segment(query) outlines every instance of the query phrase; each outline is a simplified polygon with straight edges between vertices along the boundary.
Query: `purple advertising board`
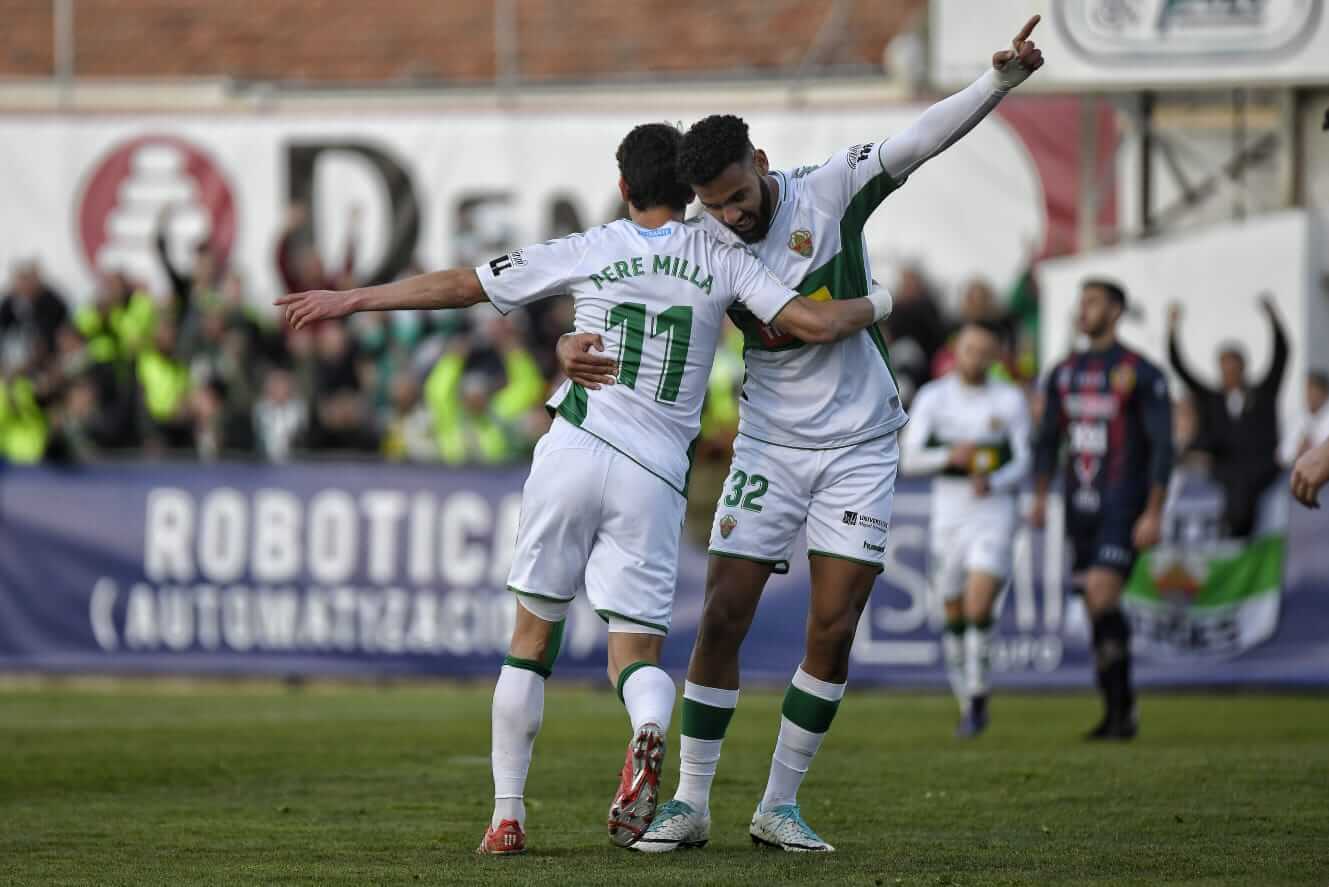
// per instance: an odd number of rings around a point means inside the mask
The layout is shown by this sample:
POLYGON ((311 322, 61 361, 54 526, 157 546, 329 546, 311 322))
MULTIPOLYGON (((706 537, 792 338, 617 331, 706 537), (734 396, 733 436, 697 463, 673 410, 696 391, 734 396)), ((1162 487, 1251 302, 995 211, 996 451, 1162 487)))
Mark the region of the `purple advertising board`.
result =
MULTIPOLYGON (((0 471, 0 669, 50 672, 362 676, 489 676, 496 672, 510 633, 515 603, 505 588, 519 514, 524 468, 454 471, 432 468, 355 464, 309 464, 289 466, 143 464, 59 469, 10 467, 0 471)), ((1275 544, 1283 579, 1257 596, 1228 591, 1211 600, 1194 593, 1207 568, 1183 551, 1172 561, 1159 554, 1151 567, 1163 592, 1129 597, 1142 684, 1329 686, 1329 515, 1293 507, 1275 544)), ((860 627, 850 670, 854 682, 943 687, 939 607, 928 591, 928 490, 926 482, 903 481, 897 491, 887 562, 860 627)), ((996 684, 1020 687, 1088 686, 1087 630, 1079 602, 1069 591, 1055 509, 1047 535, 1023 528, 1015 541, 1015 573, 1002 597, 992 653, 996 684)), ((810 584, 806 558, 798 555, 789 574, 770 581, 742 654, 745 680, 784 682, 800 660, 810 584)), ((683 544, 673 628, 665 648, 665 667, 684 671, 702 606, 706 556, 703 547, 683 544)), ((605 628, 581 599, 572 610, 555 676, 603 680, 605 628)), ((1184 538, 1187 514, 1203 512, 1213 491, 1188 483, 1169 507, 1176 537, 1184 538)))

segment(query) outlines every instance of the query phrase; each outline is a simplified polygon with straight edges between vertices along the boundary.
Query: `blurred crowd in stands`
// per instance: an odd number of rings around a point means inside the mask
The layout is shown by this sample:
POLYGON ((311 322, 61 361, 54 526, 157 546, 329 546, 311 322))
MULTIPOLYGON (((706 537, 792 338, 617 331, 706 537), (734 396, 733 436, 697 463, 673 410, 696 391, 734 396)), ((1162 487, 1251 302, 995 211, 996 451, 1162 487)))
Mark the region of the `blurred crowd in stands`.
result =
MULTIPOLYGON (((274 311, 255 308, 242 275, 220 265, 207 243, 196 246, 186 267, 172 259, 165 233, 170 220, 168 210, 160 218, 154 244, 170 290, 154 293, 122 272, 103 272, 90 299, 70 301, 49 285, 36 261, 17 264, 0 298, 0 458, 12 462, 81 462, 111 458, 239 459, 281 462, 293 459, 359 457, 455 465, 508 463, 525 459, 549 423, 542 402, 561 379, 553 351, 559 335, 573 328, 572 304, 565 296, 504 317, 483 304, 464 312, 404 312, 362 315, 296 332, 283 327, 274 311)), ((1184 384, 1174 391, 1178 453, 1205 466, 1228 490, 1230 524, 1239 531, 1251 517, 1252 499, 1302 451, 1329 436, 1329 376, 1313 371, 1305 382, 1305 409, 1279 439, 1276 406, 1288 356, 1286 335, 1270 302, 1275 357, 1264 379, 1248 380, 1242 344, 1226 344, 1219 355, 1220 387, 1206 388, 1184 354, 1178 311, 1171 314, 1170 364, 1184 384)), ((965 285, 952 314, 919 270, 906 268, 893 283, 895 310, 883 327, 906 405, 919 386, 951 369, 953 335, 965 321, 982 320, 1005 330, 1008 348, 995 373, 1026 385, 1037 417, 1039 297, 1032 269, 1003 293, 981 279, 965 285)), ((354 286, 352 242, 339 268, 329 268, 310 241, 307 214, 296 205, 275 241, 274 260, 287 291, 354 286)), ((738 393, 743 377, 741 335, 732 327, 715 365, 705 410, 701 454, 724 460, 737 425, 738 393)))

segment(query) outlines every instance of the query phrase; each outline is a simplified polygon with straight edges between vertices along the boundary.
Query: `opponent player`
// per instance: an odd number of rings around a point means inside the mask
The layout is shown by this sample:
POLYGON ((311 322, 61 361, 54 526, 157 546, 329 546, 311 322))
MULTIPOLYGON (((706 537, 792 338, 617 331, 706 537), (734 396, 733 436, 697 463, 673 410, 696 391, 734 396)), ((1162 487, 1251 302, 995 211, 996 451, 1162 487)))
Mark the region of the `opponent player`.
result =
MULTIPOLYGON (((898 454, 896 432, 906 421, 881 334, 875 327, 829 348, 809 348, 792 332, 774 328, 743 310, 734 317, 745 335, 746 376, 731 471, 712 526, 705 606, 684 692, 680 788, 636 849, 656 852, 704 845, 709 837, 709 795, 725 733, 738 701, 739 651, 770 573, 786 571, 796 536, 806 526, 812 587, 804 657, 787 690, 767 787, 750 823, 753 842, 794 851, 832 851, 802 818, 796 793, 829 728, 845 690, 850 650, 858 621, 884 560, 898 454)), ((820 165, 772 172, 765 152, 752 147, 745 122, 734 116, 712 116, 695 123, 683 141, 679 168, 703 204, 709 227, 743 241, 782 281, 813 299, 842 300, 864 295, 872 279, 861 230, 872 211, 920 165, 962 137, 1043 62, 1030 36, 1039 19, 1035 15, 976 83, 933 106, 905 130, 889 140, 857 144, 820 165)), ((568 371, 596 378, 588 337, 561 342, 560 357, 568 371)))
POLYGON ((962 738, 976 738, 988 724, 989 646, 994 601, 1011 571, 1014 537, 1018 524, 1017 501, 1019 489, 1032 467, 1031 424, 1024 395, 1015 385, 989 378, 1000 348, 1000 331, 974 322, 963 327, 955 342, 955 368, 945 376, 921 387, 910 408, 911 420, 902 438, 901 471, 906 475, 934 475, 930 510, 931 572, 934 591, 944 603, 946 622, 943 646, 948 679, 964 714, 955 733, 962 738))
POLYGON ((525 850, 523 793, 534 741, 543 716, 543 683, 554 663, 570 601, 584 584, 593 607, 609 625, 608 673, 626 707, 634 729, 617 794, 610 809, 609 835, 620 846, 636 841, 653 817, 675 687, 658 663, 672 608, 690 454, 725 312, 737 299, 754 315, 808 341, 827 342, 863 329, 889 313, 890 295, 878 290, 859 302, 818 304, 786 288, 744 250, 721 242, 682 216, 693 194, 674 174, 681 133, 662 123, 636 127, 619 146, 620 189, 632 218, 515 251, 479 267, 450 269, 362 290, 308 292, 279 298, 293 327, 366 310, 462 308, 488 299, 501 313, 556 293, 573 292, 578 328, 599 330, 618 355, 617 385, 596 392, 565 382, 548 404, 558 417, 538 446, 527 483, 509 587, 520 601, 513 636, 494 694, 492 752, 496 805, 479 853, 510 854, 525 850))
POLYGON ((1120 607, 1120 596, 1139 551, 1160 542, 1162 509, 1173 462, 1171 407, 1166 378, 1151 362, 1117 342, 1116 326, 1127 305, 1122 287, 1104 279, 1083 282, 1077 319, 1078 331, 1089 339, 1088 350, 1071 355, 1053 368, 1047 376, 1044 413, 1036 441, 1036 494, 1029 521, 1036 527, 1044 526, 1047 494, 1064 442, 1066 459, 1064 491, 1067 529, 1073 548, 1073 579, 1090 615, 1097 680, 1105 705, 1105 717, 1085 738, 1096 740, 1130 740, 1138 731, 1134 689, 1131 682, 1129 626, 1120 607))

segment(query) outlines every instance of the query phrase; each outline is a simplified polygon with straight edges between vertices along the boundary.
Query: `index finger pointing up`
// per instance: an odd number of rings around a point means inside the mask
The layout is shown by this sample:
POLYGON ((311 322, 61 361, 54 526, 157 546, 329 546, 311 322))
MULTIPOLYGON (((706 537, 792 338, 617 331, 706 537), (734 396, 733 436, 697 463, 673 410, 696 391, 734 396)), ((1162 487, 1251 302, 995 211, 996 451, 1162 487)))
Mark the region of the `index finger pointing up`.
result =
POLYGON ((1028 20, 1012 42, 1013 48, 1018 52, 1021 48, 1023 44, 1030 36, 1035 27, 1041 19, 1040 15, 1036 14, 1028 20))

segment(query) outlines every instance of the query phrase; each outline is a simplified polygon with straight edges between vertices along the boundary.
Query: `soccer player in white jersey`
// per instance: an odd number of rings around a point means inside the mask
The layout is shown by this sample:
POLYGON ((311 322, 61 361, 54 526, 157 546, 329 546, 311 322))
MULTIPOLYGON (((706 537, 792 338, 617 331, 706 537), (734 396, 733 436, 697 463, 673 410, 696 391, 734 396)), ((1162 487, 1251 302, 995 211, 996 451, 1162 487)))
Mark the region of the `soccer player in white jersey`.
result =
MULTIPOLYGON (((804 657, 788 689, 767 785, 749 826, 753 842, 794 851, 832 851, 801 816, 796 793, 832 722, 845 689, 854 631, 885 557, 898 453, 896 432, 906 421, 882 336, 875 327, 829 347, 811 348, 789 331, 775 329, 748 310, 734 317, 745 335, 746 376, 740 402, 740 424, 730 474, 713 521, 705 604, 683 695, 680 787, 636 849, 655 852, 701 846, 709 840, 709 796, 725 731, 738 702, 739 650, 770 574, 786 571, 797 534, 806 528, 812 587, 804 657)), ((841 300, 864 296, 873 281, 861 230, 872 211, 918 167, 963 136, 1043 63, 1041 53, 1029 38, 1038 16, 1033 17, 974 84, 929 108, 910 126, 890 139, 855 144, 822 164, 773 172, 764 151, 753 148, 745 122, 734 116, 710 116, 692 126, 680 151, 680 170, 703 204, 707 226, 742 242, 786 284, 814 300, 841 300)), ((567 370, 592 383, 597 377, 592 337, 578 336, 560 342, 560 360, 567 370)))
POLYGON ((930 521, 930 572, 934 592, 943 600, 946 619, 943 647, 948 678, 963 713, 955 734, 963 739, 976 737, 988 726, 989 646, 994 602, 1011 571, 1014 536, 1018 526, 1017 495, 1032 466, 1032 426, 1024 395, 1015 385, 989 377, 1002 343, 998 330, 973 322, 963 327, 955 343, 956 367, 945 376, 920 388, 910 407, 911 420, 902 435, 901 472, 907 476, 933 476, 930 521))
POLYGON ((743 248, 724 243, 682 217, 693 192, 674 173, 681 132, 661 123, 634 128, 619 147, 620 189, 632 218, 509 253, 477 268, 456 268, 368 289, 294 294, 278 299, 293 326, 367 310, 460 308, 488 300, 502 313, 542 298, 571 291, 579 329, 598 329, 618 355, 617 384, 594 391, 567 381, 548 402, 557 418, 538 446, 527 483, 509 587, 519 602, 512 642, 494 692, 492 745, 496 805, 479 852, 507 855, 525 850, 523 788, 543 711, 543 686, 556 657, 567 609, 580 588, 609 627, 608 674, 627 710, 634 731, 609 819, 609 837, 623 847, 638 839, 653 817, 675 687, 657 662, 670 622, 692 444, 699 432, 701 409, 726 310, 738 302, 760 319, 809 341, 829 342, 866 328, 889 313, 890 294, 877 290, 858 303, 818 304, 781 284, 743 248))

